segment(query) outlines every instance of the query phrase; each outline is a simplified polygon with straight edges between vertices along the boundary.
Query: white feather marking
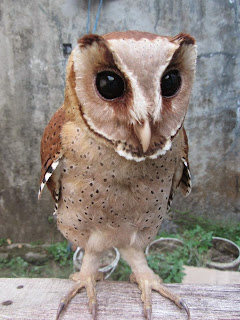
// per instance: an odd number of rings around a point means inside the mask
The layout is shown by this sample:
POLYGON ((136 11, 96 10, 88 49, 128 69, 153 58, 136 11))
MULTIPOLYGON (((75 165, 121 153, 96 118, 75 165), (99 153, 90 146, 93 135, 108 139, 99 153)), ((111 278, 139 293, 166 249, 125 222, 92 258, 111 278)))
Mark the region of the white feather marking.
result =
POLYGON ((45 174, 45 181, 47 182, 51 176, 53 174, 48 172, 45 174))
POLYGON ((53 162, 51 166, 54 171, 57 167, 59 163, 60 158, 57 159, 57 160, 53 162))
POLYGON ((165 144, 163 148, 159 150, 154 154, 148 157, 151 159, 156 159, 158 156, 166 154, 166 150, 167 151, 171 148, 172 144, 171 140, 168 140, 165 144))
POLYGON ((44 187, 49 179, 52 175, 53 173, 56 169, 59 164, 61 157, 60 157, 54 161, 49 167, 46 173, 45 174, 45 175, 42 182, 41 183, 38 194, 38 198, 39 200, 44 187), (51 172, 47 172, 50 170, 51 170, 51 172))
POLYGON ((186 159, 183 157, 182 156, 182 161, 187 168, 188 168, 188 165, 186 159))
POLYGON ((46 184, 42 182, 39 189, 38 195, 38 199, 40 199, 40 196, 43 189, 45 185, 46 184))
POLYGON ((126 151, 121 149, 122 148, 121 144, 119 145, 118 146, 116 152, 121 156, 127 159, 128 160, 133 160, 137 162, 145 161, 148 157, 150 159, 154 159, 158 158, 158 156, 166 154, 167 151, 171 148, 172 144, 173 143, 169 140, 168 140, 165 145, 163 149, 158 150, 155 154, 148 156, 147 155, 143 157, 137 157, 132 155, 131 153, 127 152, 126 151))
POLYGON ((183 163, 187 170, 188 176, 188 182, 189 186, 188 186, 186 191, 186 195, 189 195, 191 192, 192 187, 191 174, 189 169, 188 164, 185 158, 183 157, 181 158, 183 163))
POLYGON ((58 203, 56 201, 54 210, 53 215, 56 215, 57 213, 58 207, 58 203))
POLYGON ((127 159, 128 160, 133 160, 137 162, 143 161, 147 158, 145 157, 134 157, 132 154, 125 151, 121 149, 117 149, 116 152, 121 156, 127 159))

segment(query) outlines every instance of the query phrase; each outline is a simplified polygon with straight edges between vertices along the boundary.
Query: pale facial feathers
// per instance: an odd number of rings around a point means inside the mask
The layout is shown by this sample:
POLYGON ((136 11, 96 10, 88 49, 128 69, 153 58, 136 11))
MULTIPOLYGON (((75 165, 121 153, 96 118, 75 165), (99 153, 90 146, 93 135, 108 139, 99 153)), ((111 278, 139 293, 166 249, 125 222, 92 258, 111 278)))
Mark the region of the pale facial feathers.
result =
POLYGON ((75 81, 75 90, 79 104, 80 114, 93 134, 104 143, 114 148, 117 153, 127 159, 141 161, 147 158, 154 158, 170 149, 172 141, 183 123, 187 110, 194 77, 196 60, 196 52, 194 39, 190 35, 181 34, 173 38, 138 32, 123 32, 110 34, 103 36, 88 35, 79 40, 79 44, 73 51, 73 65, 75 81), (110 79, 114 85, 112 78, 116 77, 122 87, 122 92, 117 96, 104 97, 100 92, 98 86, 98 77, 103 76, 99 83, 105 83, 110 79), (175 85, 177 90, 171 90, 171 85, 175 85), (166 90, 167 96, 163 95, 166 90))

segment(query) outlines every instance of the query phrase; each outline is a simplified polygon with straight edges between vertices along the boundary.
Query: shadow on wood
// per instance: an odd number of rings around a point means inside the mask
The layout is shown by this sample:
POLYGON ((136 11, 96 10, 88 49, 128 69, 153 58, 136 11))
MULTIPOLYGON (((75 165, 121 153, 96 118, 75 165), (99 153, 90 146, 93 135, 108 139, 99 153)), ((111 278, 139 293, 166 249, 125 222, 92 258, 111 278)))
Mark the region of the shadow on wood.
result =
MULTIPOLYGON (((74 284, 71 280, 61 279, 36 279, 24 278, 8 279, 2 278, 0 281, 0 319, 23 320, 51 320, 55 319, 57 308, 60 300, 74 284)), ((173 291, 181 296, 188 303, 191 313, 191 320, 196 320, 200 319, 209 320, 213 319, 218 320, 235 320, 240 319, 240 285, 227 285, 221 286, 172 284, 167 286, 173 291)), ((97 284, 98 307, 98 320, 125 320, 129 319, 140 320, 144 320, 143 307, 140 296, 140 292, 135 284, 131 284, 127 282, 117 282, 105 281, 97 284)), ((153 292, 152 300, 153 306, 152 320, 160 319, 163 320, 184 320, 187 318, 185 312, 177 308, 174 304, 157 293, 153 292)), ((74 320, 78 319, 91 320, 91 317, 88 306, 86 293, 83 289, 80 293, 75 296, 61 316, 61 320, 74 320)))

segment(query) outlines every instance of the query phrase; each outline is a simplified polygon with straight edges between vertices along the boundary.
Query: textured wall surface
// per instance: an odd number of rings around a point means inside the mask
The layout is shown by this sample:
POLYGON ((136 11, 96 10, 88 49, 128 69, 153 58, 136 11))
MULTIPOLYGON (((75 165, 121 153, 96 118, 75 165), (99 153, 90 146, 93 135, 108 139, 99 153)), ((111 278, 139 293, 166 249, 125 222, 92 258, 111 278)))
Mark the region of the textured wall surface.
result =
MULTIPOLYGON (((47 221, 52 212, 53 204, 46 190, 41 201, 37 202, 37 195, 40 170, 40 141, 43 130, 52 115, 63 103, 65 67, 68 56, 63 53, 63 43, 70 43, 74 47, 78 39, 86 32, 87 16, 87 0, 42 0, 38 1, 22 0, 1 0, 0 5, 0 68, 1 72, 0 83, 0 135, 1 139, 0 152, 0 238, 8 237, 16 241, 31 241, 41 239, 51 240, 59 238, 59 234, 54 225, 47 221)), ((193 178, 193 192, 188 198, 183 200, 178 196, 173 203, 174 208, 191 211, 196 214, 206 214, 210 217, 236 222, 240 220, 240 163, 239 159, 240 149, 240 68, 239 14, 240 2, 236 0, 167 0, 144 1, 140 0, 105 0, 101 9, 97 33, 102 34, 113 31, 133 29, 152 32, 165 35, 175 35, 182 31, 190 33, 197 39, 198 49, 198 64, 195 84, 189 110, 185 124, 189 136, 191 169, 193 178)), ((90 30, 92 31, 99 1, 92 1, 90 30)))

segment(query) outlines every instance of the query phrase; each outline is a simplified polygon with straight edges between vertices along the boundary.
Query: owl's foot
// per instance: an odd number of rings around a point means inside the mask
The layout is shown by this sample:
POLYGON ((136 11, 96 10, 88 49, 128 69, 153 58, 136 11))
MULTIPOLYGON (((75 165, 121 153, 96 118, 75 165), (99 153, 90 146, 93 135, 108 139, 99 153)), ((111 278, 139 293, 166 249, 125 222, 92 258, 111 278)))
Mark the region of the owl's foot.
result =
POLYGON ((127 247, 129 248, 124 248, 120 249, 123 258, 127 261, 131 268, 133 272, 129 281, 137 283, 142 293, 141 297, 144 303, 144 310, 147 320, 151 320, 152 307, 151 298, 151 293, 153 289, 163 296, 171 300, 180 308, 184 308, 187 314, 189 320, 190 320, 190 312, 186 303, 180 297, 173 293, 168 289, 161 284, 161 280, 149 267, 146 260, 144 253, 141 249, 131 247, 127 247))
POLYGON ((97 303, 95 285, 96 287, 96 281, 104 279, 103 278, 103 274, 98 272, 94 274, 88 275, 80 271, 71 275, 70 276, 70 280, 71 279, 77 282, 76 283, 73 287, 68 293, 61 301, 59 305, 56 317, 56 320, 58 320, 62 311, 63 311, 73 297, 77 294, 79 290, 85 287, 87 293, 90 310, 91 311, 93 320, 95 320, 96 319, 97 303))
POLYGON ((144 310, 145 316, 147 320, 151 320, 152 308, 151 298, 151 294, 152 290, 154 290, 161 294, 163 296, 171 300, 180 308, 186 309, 185 310, 187 314, 187 319, 190 320, 190 312, 188 307, 185 301, 177 295, 172 292, 161 284, 161 279, 155 274, 150 272, 149 274, 131 274, 130 279, 131 282, 133 282, 137 283, 142 293, 141 298, 144 304, 144 310))

